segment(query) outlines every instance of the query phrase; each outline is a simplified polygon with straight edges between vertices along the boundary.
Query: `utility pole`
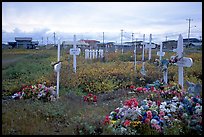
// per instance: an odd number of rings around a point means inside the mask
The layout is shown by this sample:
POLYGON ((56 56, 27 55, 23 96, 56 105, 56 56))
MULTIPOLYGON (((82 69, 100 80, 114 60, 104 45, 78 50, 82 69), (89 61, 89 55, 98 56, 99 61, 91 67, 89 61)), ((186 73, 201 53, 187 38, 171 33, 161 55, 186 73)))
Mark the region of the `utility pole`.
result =
POLYGON ((103 48, 104 46, 104 31, 103 33, 103 48))
POLYGON ((192 19, 188 18, 190 19, 186 19, 189 23, 188 36, 188 46, 190 46, 189 40, 190 34, 190 22, 194 20, 192 19))
POLYGON ((122 53, 123 55, 123 47, 122 42, 123 32, 123 28, 121 31, 121 41, 122 53))
POLYGON ((48 44, 48 36, 47 38, 47 46, 48 44))
POLYGON ((167 35, 166 37, 166 42, 167 40, 167 35))
POLYGON ((54 47, 56 43, 55 42, 55 31, 54 34, 54 47))
POLYGON ((42 38, 42 46, 43 44, 43 36, 42 38))

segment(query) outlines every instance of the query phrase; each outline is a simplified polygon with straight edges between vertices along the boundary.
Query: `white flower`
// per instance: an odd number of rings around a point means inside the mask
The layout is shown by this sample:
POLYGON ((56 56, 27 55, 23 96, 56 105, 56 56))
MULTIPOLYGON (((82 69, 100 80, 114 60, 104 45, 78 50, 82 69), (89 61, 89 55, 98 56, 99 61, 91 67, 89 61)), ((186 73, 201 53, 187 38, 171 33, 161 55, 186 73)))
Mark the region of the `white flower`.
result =
POLYGON ((170 111, 172 112, 176 112, 177 107, 175 105, 171 104, 170 105, 170 111))
POLYGON ((176 96, 174 97, 173 97, 172 101, 178 101, 178 97, 176 96))
POLYGON ((170 111, 169 107, 168 109, 167 107, 166 112, 169 113, 170 111))
POLYGON ((165 121, 166 120, 170 118, 168 116, 164 116, 165 121))
POLYGON ((120 128, 122 133, 126 131, 127 131, 127 129, 123 127, 120 128))
POLYGON ((158 124, 158 121, 156 119, 152 119, 151 122, 151 124, 158 124))
POLYGON ((13 99, 20 96, 18 95, 20 94, 15 93, 12 97, 13 99))

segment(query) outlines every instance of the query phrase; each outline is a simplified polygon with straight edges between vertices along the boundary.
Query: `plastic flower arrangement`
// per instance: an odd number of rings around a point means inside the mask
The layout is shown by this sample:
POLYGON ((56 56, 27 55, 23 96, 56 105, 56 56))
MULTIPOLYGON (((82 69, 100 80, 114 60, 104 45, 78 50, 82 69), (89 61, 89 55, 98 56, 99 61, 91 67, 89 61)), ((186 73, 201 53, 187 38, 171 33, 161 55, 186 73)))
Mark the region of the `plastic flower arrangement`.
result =
POLYGON ((111 121, 110 123, 106 122, 104 122, 113 128, 123 130, 127 132, 131 130, 137 130, 138 126, 138 125, 145 124, 156 131, 160 133, 163 133, 170 128, 173 127, 175 122, 179 124, 183 122, 188 123, 188 127, 196 130, 199 132, 203 131, 202 130, 202 115, 201 117, 202 111, 202 99, 199 97, 194 97, 188 98, 190 97, 186 96, 181 99, 180 99, 176 96, 175 96, 169 100, 166 100, 162 102, 160 101, 154 101, 149 99, 145 99, 143 100, 139 103, 136 98, 134 98, 124 101, 124 102, 121 107, 116 108, 114 111, 110 112, 109 118, 107 115, 105 121, 111 121))
POLYGON ((19 92, 15 93, 12 97, 14 99, 31 99, 29 98, 36 99, 41 99, 49 101, 54 101, 56 98, 56 88, 55 86, 47 87, 45 85, 46 83, 42 84, 40 84, 28 86, 23 87, 19 92))
POLYGON ((92 94, 93 93, 89 93, 88 95, 83 97, 84 101, 85 102, 92 103, 92 102, 96 103, 97 101, 97 96, 92 94))

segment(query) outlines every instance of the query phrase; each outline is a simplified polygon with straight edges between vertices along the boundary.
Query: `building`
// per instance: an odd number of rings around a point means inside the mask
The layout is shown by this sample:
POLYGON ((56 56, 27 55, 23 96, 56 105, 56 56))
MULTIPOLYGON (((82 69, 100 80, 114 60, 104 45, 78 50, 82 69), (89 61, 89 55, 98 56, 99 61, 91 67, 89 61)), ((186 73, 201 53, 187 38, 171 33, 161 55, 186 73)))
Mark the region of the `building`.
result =
POLYGON ((172 50, 177 48, 177 41, 175 40, 169 40, 167 41, 163 41, 162 44, 164 49, 167 49, 172 50))
POLYGON ((196 38, 189 38, 189 41, 188 41, 188 38, 185 39, 183 39, 183 43, 185 47, 191 47, 191 48, 201 48, 202 45, 202 41, 196 38), (190 42, 188 43, 188 42, 190 42), (189 46, 188 45, 189 45, 189 46))
POLYGON ((8 45, 12 47, 13 48, 22 48, 31 49, 35 49, 36 47, 37 45, 38 47, 39 42, 37 41, 32 41, 32 38, 30 37, 15 37, 15 42, 8 42, 8 45))
POLYGON ((17 46, 16 47, 16 42, 8 42, 8 46, 11 48, 16 48, 17 46))
POLYGON ((16 44, 17 48, 28 48, 26 49, 32 48, 32 38, 30 37, 15 37, 16 44))
MULTIPOLYGON (((202 46, 202 41, 195 38, 189 38, 189 47, 188 44, 188 38, 184 39, 183 38, 183 43, 184 47, 199 48, 203 47, 202 46)), ((172 50, 177 48, 177 40, 168 40, 170 41, 166 41, 162 42, 164 50, 165 48, 168 49, 172 50)))
MULTIPOLYGON (((64 49, 69 48, 73 48, 73 41, 63 41, 62 44, 62 46, 64 49)), ((90 44, 83 42, 85 41, 77 41, 76 43, 77 47, 88 47, 89 45, 90 44)))
POLYGON ((83 42, 89 44, 89 47, 92 48, 97 48, 97 44, 101 42, 100 41, 94 40, 80 40, 80 42, 83 42))

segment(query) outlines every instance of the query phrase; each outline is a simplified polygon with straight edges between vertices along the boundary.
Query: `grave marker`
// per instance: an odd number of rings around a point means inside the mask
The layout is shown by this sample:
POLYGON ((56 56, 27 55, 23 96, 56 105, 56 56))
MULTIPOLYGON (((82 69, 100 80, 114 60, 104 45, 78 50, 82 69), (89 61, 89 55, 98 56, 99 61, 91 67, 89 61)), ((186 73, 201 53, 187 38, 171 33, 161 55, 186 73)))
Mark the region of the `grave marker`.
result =
POLYGON ((161 41, 160 50, 161 51, 157 52, 157 56, 161 57, 160 58, 160 62, 162 60, 162 56, 166 55, 165 54, 165 52, 162 52, 162 48, 163 46, 161 41))
POLYGON ((59 98, 59 79, 61 66, 60 57, 60 44, 58 44, 58 61, 54 66, 54 71, 57 72, 57 92, 56 95, 57 93, 57 98, 59 98))
POLYGON ((76 35, 74 35, 74 39, 73 48, 70 49, 70 55, 73 55, 73 70, 75 74, 76 72, 76 63, 77 65, 76 59, 76 55, 79 55, 81 50, 79 49, 81 48, 76 48, 76 35))
POLYGON ((141 71, 140 71, 143 76, 146 76, 146 73, 144 65, 145 65, 145 62, 143 62, 141 71))
POLYGON ((172 59, 176 59, 178 61, 175 63, 178 67, 178 85, 179 83, 182 87, 183 89, 183 67, 191 67, 193 63, 193 60, 191 58, 183 57, 183 38, 181 34, 180 33, 177 44, 177 49, 173 51, 176 51, 177 52, 177 56, 171 56, 172 59))
POLYGON ((143 64, 142 65, 142 69, 140 71, 141 74, 145 76, 146 74, 145 68, 144 65, 145 64, 144 59, 144 54, 145 46, 144 48, 145 44, 145 33, 143 36, 143 46, 142 59, 143 64))
POLYGON ((165 60, 162 60, 161 63, 163 67, 163 79, 165 83, 166 85, 168 81, 167 73, 168 75, 168 65, 169 61, 165 60))
POLYGON ((152 43, 151 45, 152 39, 152 34, 150 34, 150 37, 149 44, 146 44, 146 48, 150 49, 149 50, 149 55, 148 59, 150 60, 151 59, 151 55, 152 43))
POLYGON ((144 61, 144 54, 145 46, 144 48, 145 44, 145 33, 143 36, 143 44, 142 57, 142 61, 144 61))
POLYGON ((136 44, 135 44, 134 57, 135 63, 134 61, 135 69, 135 73, 136 71, 136 44))

